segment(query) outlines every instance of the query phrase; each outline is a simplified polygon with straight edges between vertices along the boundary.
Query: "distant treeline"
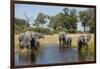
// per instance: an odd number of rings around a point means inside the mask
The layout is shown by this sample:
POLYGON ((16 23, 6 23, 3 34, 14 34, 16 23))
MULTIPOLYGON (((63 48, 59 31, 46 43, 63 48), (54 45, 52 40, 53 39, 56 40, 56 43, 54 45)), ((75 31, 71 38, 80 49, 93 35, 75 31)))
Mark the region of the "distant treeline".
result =
POLYGON ((93 21, 95 21, 94 16, 94 9, 92 8, 82 11, 79 11, 79 12, 75 9, 64 8, 62 11, 63 12, 60 12, 57 14, 53 16, 50 16, 40 12, 39 14, 38 12, 37 18, 35 20, 31 20, 34 22, 30 25, 29 20, 25 19, 27 20, 18 18, 15 17, 15 33, 18 33, 29 30, 39 32, 46 34, 49 34, 58 33, 62 31, 64 31, 70 33, 77 33, 88 32, 93 33, 95 28, 94 27, 95 22, 93 21), (84 29, 84 31, 80 31, 82 30, 78 31, 77 28, 77 24, 79 21, 82 25, 84 29), (88 31, 87 29, 88 26, 88 31))

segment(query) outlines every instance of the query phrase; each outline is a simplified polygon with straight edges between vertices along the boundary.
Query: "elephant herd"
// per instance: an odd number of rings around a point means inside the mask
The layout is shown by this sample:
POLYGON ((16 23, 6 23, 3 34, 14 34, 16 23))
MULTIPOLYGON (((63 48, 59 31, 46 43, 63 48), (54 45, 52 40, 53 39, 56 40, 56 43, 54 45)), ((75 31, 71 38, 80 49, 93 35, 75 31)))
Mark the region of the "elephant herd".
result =
POLYGON ((19 44, 20 48, 24 48, 25 47, 31 49, 35 49, 33 48, 38 49, 39 45, 39 39, 44 38, 43 34, 35 32, 29 31, 25 31, 27 32, 20 33, 19 36, 19 44))
POLYGON ((64 32, 60 32, 59 35, 59 43, 60 47, 64 47, 64 45, 67 45, 67 47, 71 47, 72 39, 71 37, 66 37, 66 33, 64 32))
MULTIPOLYGON (((40 45, 39 40, 39 39, 44 38, 45 38, 43 34, 37 32, 29 31, 25 31, 27 32, 20 33, 19 36, 19 44, 20 48, 24 48, 25 46, 25 48, 34 49, 38 49, 40 45)), ((66 46, 67 47, 71 47, 72 45, 72 38, 68 36, 65 35, 68 35, 64 32, 60 32, 58 36, 59 42, 60 47, 64 47, 65 44, 66 46)), ((85 35, 87 36, 80 35, 77 41, 78 50, 82 50, 80 49, 84 46, 86 46, 87 49, 88 45, 89 40, 90 42, 91 36, 90 34, 85 35)))
MULTIPOLYGON (((72 42, 72 38, 68 36, 65 35, 68 35, 64 32, 60 32, 59 37, 59 43, 60 47, 64 47, 65 44, 67 47, 71 47, 72 42)), ((87 50, 88 46, 88 44, 91 38, 91 35, 89 34, 87 34, 86 37, 84 35, 80 35, 77 41, 78 51, 80 51, 83 46, 85 46, 87 50)))

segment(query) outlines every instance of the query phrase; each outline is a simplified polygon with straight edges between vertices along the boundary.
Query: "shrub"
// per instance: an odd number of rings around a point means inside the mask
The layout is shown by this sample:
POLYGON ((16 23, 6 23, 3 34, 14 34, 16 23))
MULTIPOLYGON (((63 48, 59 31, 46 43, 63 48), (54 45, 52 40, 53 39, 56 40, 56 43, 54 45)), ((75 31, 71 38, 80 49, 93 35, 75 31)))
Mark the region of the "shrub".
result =
POLYGON ((28 26, 27 27, 25 26, 19 26, 15 25, 15 34, 18 34, 22 32, 28 31, 32 31, 34 29, 28 26))
POLYGON ((38 28, 35 28, 32 30, 40 33, 52 35, 53 33, 50 29, 46 28, 36 27, 38 28))
POLYGON ((69 32, 72 33, 76 33, 78 31, 74 29, 70 29, 69 32))

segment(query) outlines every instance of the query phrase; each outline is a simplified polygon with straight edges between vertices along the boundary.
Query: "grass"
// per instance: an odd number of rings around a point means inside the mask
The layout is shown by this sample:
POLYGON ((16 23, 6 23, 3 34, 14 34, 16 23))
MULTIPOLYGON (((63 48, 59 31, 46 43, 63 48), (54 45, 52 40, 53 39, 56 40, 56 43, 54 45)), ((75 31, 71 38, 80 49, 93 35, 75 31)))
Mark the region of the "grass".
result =
MULTIPOLYGON (((59 43, 58 34, 53 34, 55 35, 45 35, 45 38, 44 39, 40 39, 40 46, 41 44, 40 49, 44 48, 48 46, 48 44, 57 44, 58 46, 59 43)), ((72 39, 72 46, 73 48, 77 48, 77 42, 78 38, 81 34, 67 34, 68 37, 69 35, 72 39)), ((92 37, 89 43, 88 51, 91 52, 88 54, 94 54, 94 34, 91 34, 92 37)), ((15 52, 19 51, 19 44, 18 37, 20 36, 16 35, 15 36, 15 52)), ((82 34, 82 35, 86 36, 86 34, 82 34)), ((26 49, 22 50, 24 51, 28 50, 26 49)))

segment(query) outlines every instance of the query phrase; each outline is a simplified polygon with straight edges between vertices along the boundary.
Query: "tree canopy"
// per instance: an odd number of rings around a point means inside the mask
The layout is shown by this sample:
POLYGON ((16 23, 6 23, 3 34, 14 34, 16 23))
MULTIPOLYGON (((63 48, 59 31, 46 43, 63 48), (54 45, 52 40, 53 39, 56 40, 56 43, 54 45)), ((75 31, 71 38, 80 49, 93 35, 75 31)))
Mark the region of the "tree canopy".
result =
POLYGON ((79 13, 80 23, 81 21, 83 28, 84 26, 84 32, 88 31, 86 29, 86 27, 89 27, 89 32, 94 32, 94 11, 91 7, 90 9, 88 9, 85 11, 80 11, 79 13))
POLYGON ((45 31, 45 33, 50 33, 51 31, 56 32, 60 33, 58 32, 62 31, 69 32, 78 32, 77 27, 78 27, 77 24, 80 19, 80 22, 82 25, 84 29, 84 32, 90 32, 93 33, 95 28, 94 23, 95 19, 93 18, 95 18, 94 9, 92 8, 86 9, 88 10, 80 11, 78 13, 77 9, 73 8, 71 8, 65 7, 67 8, 63 8, 61 12, 59 12, 56 14, 51 16, 40 12, 37 16, 35 20, 34 18, 33 21, 34 21, 32 25, 35 26, 34 28, 30 27, 29 22, 30 18, 28 18, 25 14, 26 19, 15 18, 15 27, 17 31, 21 31, 19 30, 23 31, 28 30, 32 30, 40 32, 40 31, 43 32, 45 31), (86 27, 87 27, 90 29, 87 31, 86 27), (43 27, 46 26, 48 27, 43 27))
POLYGON ((32 24, 38 27, 41 25, 44 26, 42 25, 46 23, 45 17, 46 19, 46 17, 43 13, 39 13, 37 17, 34 21, 35 21, 35 24, 32 24))

